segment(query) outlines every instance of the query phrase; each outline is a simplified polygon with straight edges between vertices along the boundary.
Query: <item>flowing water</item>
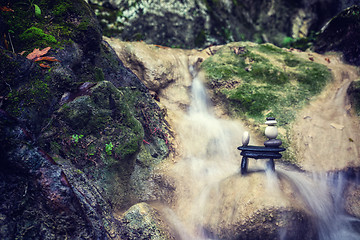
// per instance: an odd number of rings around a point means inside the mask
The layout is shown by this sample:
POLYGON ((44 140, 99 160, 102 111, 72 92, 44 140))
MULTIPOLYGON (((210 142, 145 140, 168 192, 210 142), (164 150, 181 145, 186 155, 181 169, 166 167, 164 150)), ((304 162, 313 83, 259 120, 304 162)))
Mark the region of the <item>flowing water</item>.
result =
MULTIPOLYGON (((170 122, 177 135, 175 139, 177 153, 176 164, 166 173, 175 179, 175 196, 170 207, 161 207, 168 223, 174 227, 176 234, 176 239, 189 240, 215 239, 219 232, 229 230, 236 234, 239 226, 251 216, 268 208, 287 208, 305 211, 314 221, 319 240, 347 240, 360 239, 359 228, 356 232, 353 226, 360 226, 359 220, 347 214, 344 209, 344 193, 350 183, 344 174, 327 174, 326 172, 343 169, 347 166, 360 166, 360 135, 357 130, 360 122, 349 114, 350 105, 346 95, 346 90, 352 80, 357 78, 357 70, 353 67, 342 64, 341 60, 332 56, 328 65, 334 76, 334 83, 314 102, 301 113, 298 121, 294 123, 295 129, 294 140, 301 165, 307 172, 292 171, 276 162, 276 173, 265 171, 264 162, 249 160, 249 175, 242 177, 239 172, 241 158, 237 149, 241 142, 242 135, 245 130, 241 122, 217 118, 200 75, 190 67, 190 72, 186 69, 189 62, 197 62, 199 51, 195 54, 173 49, 159 49, 155 51, 139 42, 133 49, 141 58, 157 55, 156 59, 149 59, 149 63, 156 63, 153 70, 161 69, 164 62, 178 63, 172 75, 180 77, 160 91, 161 103, 165 106, 170 116, 170 122), (190 99, 189 109, 185 113, 182 107, 188 104, 190 99), (191 84, 191 99, 187 95, 187 90, 191 84)), ((277 239, 289 240, 287 230, 279 228, 277 239)), ((324 56, 312 53, 314 60, 320 63, 324 63, 324 56)), ((112 46, 119 45, 118 53, 121 59, 124 46, 112 40, 112 46)), ((308 53, 295 52, 300 57, 308 59, 308 53)), ((252 139, 250 145, 263 145, 252 139)), ((206 58, 209 54, 202 52, 201 58, 206 58)), ((123 55, 123 63, 127 62, 123 55)), ((137 66, 132 68, 136 72, 137 66)))
POLYGON ((319 173, 314 173, 309 176, 304 175, 303 173, 291 171, 287 171, 280 168, 276 171, 279 176, 288 178, 288 180, 298 192, 313 216, 318 233, 319 240, 336 240, 340 239, 349 240, 353 240, 360 239, 360 235, 353 227, 353 223, 359 222, 360 220, 346 214, 343 207, 344 203, 343 200, 344 192, 347 182, 346 176, 342 173, 323 174, 319 173))
MULTIPOLYGON (((173 170, 178 179, 177 190, 178 188, 177 203, 173 210, 167 209, 168 218, 177 229, 178 237, 184 240, 195 239, 215 239, 203 226, 215 221, 233 221, 234 216, 225 216, 218 206, 223 204, 221 189, 225 180, 239 175, 240 157, 236 147, 240 145, 242 134, 245 130, 241 123, 217 118, 209 101, 206 89, 201 78, 194 70, 190 68, 193 78, 191 90, 191 103, 188 111, 184 116, 178 129, 179 136, 184 149, 183 159, 178 162, 173 170)), ((360 220, 347 216, 343 209, 343 194, 347 181, 341 174, 328 175, 324 174, 314 174, 310 176, 300 172, 285 170, 278 165, 276 173, 262 171, 266 177, 261 180, 266 187, 268 195, 276 197, 281 195, 280 179, 287 181, 298 194, 315 221, 318 234, 320 240, 360 239, 360 235, 352 227, 352 223, 360 220)), ((250 161, 249 169, 264 169, 264 163, 259 161, 250 161)), ((232 189, 235 198, 241 197, 241 190, 232 189)), ((232 215, 237 211, 237 201, 234 201, 232 207, 232 215)), ((278 239, 287 239, 281 237, 281 232, 278 239)), ((245 177, 239 180, 245 181, 245 177)))

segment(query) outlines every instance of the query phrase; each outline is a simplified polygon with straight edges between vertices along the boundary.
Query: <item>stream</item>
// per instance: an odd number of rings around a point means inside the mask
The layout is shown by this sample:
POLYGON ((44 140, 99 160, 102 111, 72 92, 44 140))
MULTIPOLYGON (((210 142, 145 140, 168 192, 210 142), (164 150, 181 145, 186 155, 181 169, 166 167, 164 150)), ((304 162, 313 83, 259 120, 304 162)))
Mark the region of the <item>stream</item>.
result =
MULTIPOLYGON (((174 165, 173 174, 177 179, 177 203, 174 208, 166 211, 167 219, 175 228, 179 238, 185 240, 194 239, 217 239, 213 233, 206 226, 213 226, 222 221, 229 225, 236 223, 239 208, 237 199, 241 199, 243 194, 241 183, 249 182, 249 176, 241 176, 239 172, 241 158, 236 148, 241 142, 241 137, 245 129, 240 122, 216 118, 201 76, 190 67, 190 72, 193 79, 191 90, 191 99, 188 111, 184 116, 177 130, 184 149, 183 159, 174 165), (234 178, 240 184, 238 189, 224 190, 224 182, 234 178), (235 199, 229 204, 224 202, 224 191, 231 195, 230 199, 235 199), (223 211, 222 205, 231 211, 223 211)), ((353 229, 353 223, 360 220, 346 214, 343 207, 343 192, 348 183, 347 177, 340 173, 336 174, 301 172, 287 169, 280 164, 276 164, 276 173, 265 171, 265 162, 252 159, 249 164, 249 171, 258 176, 261 185, 265 185, 266 197, 277 199, 283 198, 282 185, 286 182, 299 197, 299 201, 303 204, 314 222, 319 240, 333 240, 346 239, 351 240, 360 239, 360 234, 353 229)), ((278 234, 278 239, 287 239, 287 229, 282 229, 278 234)), ((256 142, 251 142, 252 145, 263 145, 256 142)))

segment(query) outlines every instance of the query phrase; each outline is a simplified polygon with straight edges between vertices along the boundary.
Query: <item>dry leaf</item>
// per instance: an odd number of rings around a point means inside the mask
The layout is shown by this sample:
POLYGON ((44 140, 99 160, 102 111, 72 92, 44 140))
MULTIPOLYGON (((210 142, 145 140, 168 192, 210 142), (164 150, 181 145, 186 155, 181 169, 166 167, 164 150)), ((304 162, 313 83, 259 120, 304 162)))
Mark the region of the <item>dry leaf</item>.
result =
POLYGON ((47 64, 40 63, 39 66, 43 68, 49 68, 51 67, 47 64))
POLYGON ((46 57, 39 57, 34 60, 35 62, 40 61, 52 61, 55 62, 53 61, 59 62, 61 62, 54 57, 44 56, 46 57))
POLYGON ((14 12, 14 10, 5 6, 0 6, 0 10, 4 12, 14 12))
POLYGON ((52 47, 49 47, 45 48, 41 50, 40 50, 36 48, 28 55, 27 56, 26 58, 30 59, 28 60, 33 60, 46 54, 47 54, 47 53, 51 48, 52 47))

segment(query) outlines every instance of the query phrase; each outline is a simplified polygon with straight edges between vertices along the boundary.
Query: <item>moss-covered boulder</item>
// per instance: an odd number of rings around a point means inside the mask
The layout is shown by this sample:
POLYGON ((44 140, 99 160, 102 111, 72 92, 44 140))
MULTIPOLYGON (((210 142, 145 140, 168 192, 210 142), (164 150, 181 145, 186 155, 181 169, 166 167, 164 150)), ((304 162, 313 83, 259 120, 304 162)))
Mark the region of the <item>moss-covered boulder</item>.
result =
POLYGON ((104 193, 114 207, 121 207, 125 200, 124 200, 127 190, 127 185, 134 167, 135 155, 138 153, 144 137, 143 129, 141 124, 131 113, 121 92, 110 82, 104 81, 89 89, 88 95, 78 97, 72 101, 64 104, 56 114, 57 116, 39 141, 53 156, 59 156, 75 166, 76 171, 84 172, 91 179, 92 179, 104 189, 104 193))
MULTIPOLYGON (((214 55, 203 62, 201 67, 205 72, 209 87, 212 89, 213 98, 216 102, 220 102, 230 115, 244 119, 252 128, 259 129, 266 117, 276 117, 278 122, 280 137, 283 141, 285 147, 288 147, 289 128, 290 124, 295 118, 298 111, 309 101, 311 97, 321 92, 322 90, 331 79, 331 74, 326 66, 314 62, 312 57, 307 54, 300 56, 298 50, 291 50, 279 48, 271 44, 258 44, 247 42, 239 42, 225 45, 214 55)), ((287 151, 285 158, 294 160, 293 157, 289 156, 287 151)))
MULTIPOLYGON (((145 182, 151 182, 151 172, 170 152, 171 143, 168 138, 169 129, 164 120, 164 115, 140 80, 123 65, 113 50, 102 38, 100 27, 88 4, 83 0, 67 1, 49 1, 41 0, 28 2, 20 1, 13 1, 5 6, 11 10, 1 13, 1 36, 0 55, 0 177, 0 188, 2 193, 1 218, 1 239, 25 238, 30 239, 101 239, 116 238, 120 228, 119 222, 114 216, 114 211, 124 208, 143 199, 149 199, 149 192, 143 188, 145 182), (43 50, 46 46, 52 48, 43 56, 52 57, 57 61, 27 59, 26 56, 35 49, 43 50)), ((161 197, 152 192, 151 200, 161 197)))
POLYGON ((360 66, 360 47, 358 39, 360 38, 360 5, 355 5, 344 10, 335 17, 329 21, 317 38, 314 47, 315 52, 323 53, 329 51, 338 51, 343 53, 345 59, 348 63, 360 66))
POLYGON ((150 240, 161 239, 165 240, 168 239, 175 239, 171 232, 169 227, 164 221, 158 211, 149 205, 145 203, 138 203, 127 210, 123 215, 121 219, 121 223, 123 227, 121 234, 122 239, 136 240, 141 239, 152 239, 150 240))

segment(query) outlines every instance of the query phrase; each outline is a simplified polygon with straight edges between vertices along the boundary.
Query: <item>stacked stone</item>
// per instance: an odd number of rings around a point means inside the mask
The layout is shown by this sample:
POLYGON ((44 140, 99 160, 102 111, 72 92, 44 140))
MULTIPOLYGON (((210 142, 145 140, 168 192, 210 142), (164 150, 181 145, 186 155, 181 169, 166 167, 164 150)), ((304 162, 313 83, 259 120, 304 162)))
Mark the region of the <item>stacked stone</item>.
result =
POLYGON ((267 147, 279 147, 282 143, 283 142, 279 139, 276 139, 277 135, 278 137, 278 132, 276 124, 277 124, 277 122, 274 117, 269 117, 265 119, 268 120, 264 123, 268 125, 265 130, 265 134, 268 139, 269 137, 269 140, 265 141, 264 144, 267 147))

